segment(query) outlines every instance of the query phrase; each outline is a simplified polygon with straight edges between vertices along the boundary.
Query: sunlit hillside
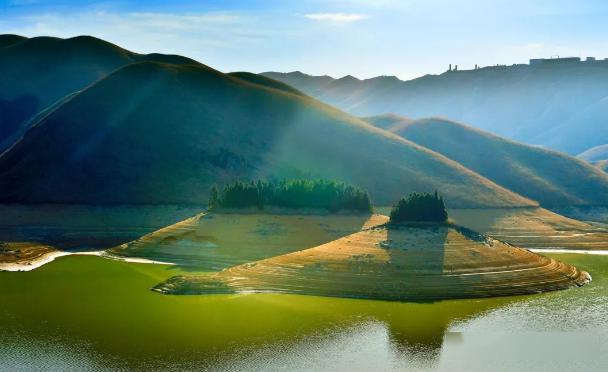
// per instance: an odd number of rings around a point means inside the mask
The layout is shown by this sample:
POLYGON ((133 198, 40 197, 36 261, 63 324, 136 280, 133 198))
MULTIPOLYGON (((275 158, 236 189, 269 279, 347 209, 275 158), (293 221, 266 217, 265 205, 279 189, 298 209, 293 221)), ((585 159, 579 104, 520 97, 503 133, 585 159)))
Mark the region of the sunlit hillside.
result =
POLYGON ((504 187, 532 199, 537 200, 544 206, 569 205, 608 205, 608 175, 587 163, 568 155, 508 140, 465 125, 441 118, 432 118, 413 121, 403 120, 393 116, 378 116, 365 119, 373 124, 380 122, 384 127, 388 118, 393 118, 394 126, 388 127, 390 131, 420 145, 442 154, 504 187))

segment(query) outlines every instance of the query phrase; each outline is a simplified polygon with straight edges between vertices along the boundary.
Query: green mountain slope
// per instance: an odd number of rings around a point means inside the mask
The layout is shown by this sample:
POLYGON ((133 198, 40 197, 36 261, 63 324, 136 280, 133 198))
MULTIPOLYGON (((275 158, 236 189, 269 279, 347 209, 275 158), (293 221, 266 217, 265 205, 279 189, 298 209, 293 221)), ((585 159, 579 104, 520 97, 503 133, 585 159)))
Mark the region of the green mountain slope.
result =
POLYGON ((108 42, 89 36, 82 36, 66 39, 47 37, 26 38, 15 35, 0 35, 0 152, 15 142, 28 128, 30 119, 43 110, 69 94, 82 89, 120 67, 139 61, 158 61, 177 64, 187 64, 196 62, 185 57, 154 54, 144 55, 133 53, 108 42))
POLYGON ((305 96, 289 93, 227 75, 200 64, 174 65, 143 61, 125 66, 85 89, 41 117, 20 141, 0 157, 0 202, 136 203, 206 203, 209 186, 238 178, 261 177, 321 177, 343 180, 369 190, 376 203, 391 203, 410 191, 439 190, 451 206, 482 206, 530 205, 534 203, 495 184, 451 160, 305 96))
MULTIPOLYGON (((398 120, 392 131, 420 145, 436 151, 495 182, 500 185, 527 197, 539 201, 543 206, 573 205, 608 205, 608 176, 591 165, 568 155, 512 141, 448 120, 436 118, 418 120, 405 125, 398 120)), ((367 119, 372 123, 381 119, 377 118, 367 119)))
POLYGON ((437 75, 428 75, 408 81, 402 81, 394 77, 379 77, 361 80, 348 76, 337 80, 327 76, 311 76, 299 72, 285 73, 267 72, 265 76, 282 81, 320 100, 357 116, 370 116, 390 112, 414 118, 440 116, 463 122, 505 137, 535 145, 540 145, 572 154, 577 154, 593 146, 608 143, 608 128, 605 124, 608 117, 608 59, 590 62, 566 63, 551 63, 544 65, 491 66, 473 70, 463 70, 447 72, 437 75))

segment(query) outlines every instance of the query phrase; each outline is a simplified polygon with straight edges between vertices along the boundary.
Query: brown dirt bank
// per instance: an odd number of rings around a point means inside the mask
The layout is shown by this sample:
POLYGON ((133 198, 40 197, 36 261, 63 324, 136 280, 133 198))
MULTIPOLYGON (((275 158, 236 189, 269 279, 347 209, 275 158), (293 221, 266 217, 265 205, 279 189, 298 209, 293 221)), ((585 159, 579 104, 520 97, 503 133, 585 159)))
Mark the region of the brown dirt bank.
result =
POLYGON ((364 228, 381 224, 387 221, 387 216, 367 214, 326 214, 320 215, 304 214, 232 213, 213 213, 203 213, 151 233, 131 242, 109 250, 110 254, 123 257, 136 257, 171 263, 207 270, 217 270, 248 262, 281 255, 314 247, 357 232, 364 228))
POLYGON ((389 226, 372 227, 313 248, 232 267, 215 274, 192 276, 178 276, 156 286, 153 290, 169 294, 198 294, 268 292, 374 299, 420 301, 529 294, 581 286, 590 280, 590 275, 572 266, 451 225, 407 226, 389 226))

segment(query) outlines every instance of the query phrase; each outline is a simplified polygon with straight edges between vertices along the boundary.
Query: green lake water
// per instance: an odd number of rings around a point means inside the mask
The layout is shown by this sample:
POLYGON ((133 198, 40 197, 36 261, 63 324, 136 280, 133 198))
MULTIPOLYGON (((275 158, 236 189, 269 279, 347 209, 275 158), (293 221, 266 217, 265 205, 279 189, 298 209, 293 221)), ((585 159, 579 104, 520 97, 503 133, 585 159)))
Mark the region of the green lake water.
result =
POLYGON ((570 255, 554 256, 588 270, 594 282, 582 288, 530 296, 473 300, 459 300, 430 303, 407 303, 270 294, 193 296, 169 296, 151 292, 149 288, 166 278, 179 273, 179 269, 170 266, 126 263, 89 256, 67 256, 31 272, 0 272, 0 370, 13 371, 28 370, 71 371, 140 370, 316 371, 405 370, 487 371, 535 370, 608 371, 608 256, 570 255))

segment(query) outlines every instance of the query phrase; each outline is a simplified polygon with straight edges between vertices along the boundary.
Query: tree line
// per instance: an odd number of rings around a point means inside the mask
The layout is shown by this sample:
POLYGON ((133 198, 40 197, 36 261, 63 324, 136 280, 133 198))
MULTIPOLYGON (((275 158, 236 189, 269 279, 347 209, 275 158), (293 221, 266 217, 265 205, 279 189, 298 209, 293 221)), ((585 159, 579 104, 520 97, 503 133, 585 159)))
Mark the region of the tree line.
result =
POLYGON ((252 181, 248 182, 237 181, 226 185, 220 189, 214 186, 210 191, 209 208, 245 208, 254 207, 262 211, 267 206, 291 208, 302 208, 325 209, 331 212, 336 212, 342 210, 351 210, 372 212, 372 205, 368 193, 356 187, 340 182, 329 180, 288 180, 273 182, 259 180, 256 182, 252 181))
POLYGON ((408 221, 413 222, 443 222, 447 221, 448 216, 443 199, 435 190, 435 194, 425 193, 413 193, 404 198, 400 199, 396 205, 391 209, 390 218, 390 222, 404 222, 408 221))

